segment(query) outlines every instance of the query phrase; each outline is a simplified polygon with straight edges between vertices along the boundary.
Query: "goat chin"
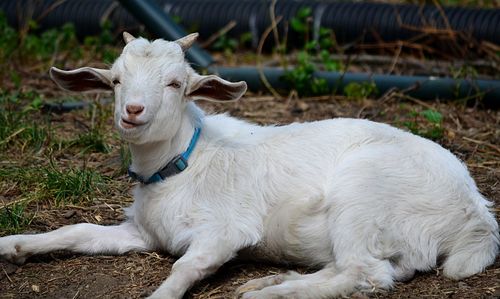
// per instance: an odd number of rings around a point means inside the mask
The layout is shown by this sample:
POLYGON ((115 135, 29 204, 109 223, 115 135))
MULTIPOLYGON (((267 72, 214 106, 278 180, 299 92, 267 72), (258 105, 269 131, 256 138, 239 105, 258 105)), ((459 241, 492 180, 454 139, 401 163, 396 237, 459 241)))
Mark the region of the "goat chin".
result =
POLYGON ((496 259, 499 245, 498 223, 488 209, 492 205, 480 193, 463 163, 438 144, 387 125, 359 119, 337 119, 275 127, 262 127, 225 115, 206 115, 194 104, 193 99, 226 101, 240 98, 246 90, 245 82, 232 83, 212 75, 203 77, 195 73, 184 60, 184 52, 195 39, 196 34, 174 42, 158 40, 151 42, 125 34, 127 46, 109 71, 87 68, 70 71, 51 69, 51 77, 63 88, 84 91, 108 86, 115 91, 115 120, 125 118, 148 123, 147 128, 125 137, 131 142, 132 170, 146 178, 187 148, 195 127, 202 127, 200 137, 189 159, 187 169, 158 183, 134 186, 134 204, 126 210, 128 218, 123 224, 114 226, 79 224, 38 235, 17 235, 0 238, 0 257, 21 264, 31 255, 64 249, 88 254, 162 250, 179 256, 168 277, 150 298, 181 298, 192 285, 214 272, 223 264, 236 256, 287 264, 294 263, 319 269, 311 274, 288 273, 252 280, 237 289, 236 293, 244 298, 327 298, 347 295, 359 289, 390 288, 394 281, 410 279, 416 271, 427 271, 437 266, 438 258, 443 257, 443 274, 453 279, 460 279, 481 272, 496 259))

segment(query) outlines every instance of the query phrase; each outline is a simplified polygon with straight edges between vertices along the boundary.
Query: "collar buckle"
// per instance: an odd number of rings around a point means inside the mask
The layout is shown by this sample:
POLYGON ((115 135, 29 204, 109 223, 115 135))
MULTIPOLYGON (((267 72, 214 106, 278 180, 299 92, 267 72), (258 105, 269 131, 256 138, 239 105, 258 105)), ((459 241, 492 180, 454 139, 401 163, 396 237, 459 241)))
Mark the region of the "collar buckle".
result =
POLYGON ((181 172, 187 168, 188 164, 187 160, 181 155, 177 155, 179 156, 174 157, 164 168, 159 171, 158 172, 158 173, 162 179, 164 179, 170 176, 172 176, 181 172))

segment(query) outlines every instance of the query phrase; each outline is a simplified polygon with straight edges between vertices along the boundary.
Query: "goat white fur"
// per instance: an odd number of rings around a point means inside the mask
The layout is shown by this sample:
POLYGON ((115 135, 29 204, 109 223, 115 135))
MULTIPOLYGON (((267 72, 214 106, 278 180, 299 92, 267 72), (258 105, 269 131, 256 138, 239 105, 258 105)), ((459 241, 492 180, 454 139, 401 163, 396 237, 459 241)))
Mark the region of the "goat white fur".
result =
POLYGON ((116 226, 81 224, 67 226, 51 232, 35 235, 17 235, 0 238, 0 256, 12 262, 23 263, 28 256, 63 249, 90 254, 120 254, 131 250, 142 251, 162 250, 180 256, 167 279, 149 298, 181 298, 192 285, 215 271, 224 263, 237 256, 317 267, 320 271, 303 275, 294 272, 250 281, 236 291, 242 298, 327 298, 345 295, 361 288, 390 288, 395 280, 410 279, 416 271, 426 271, 437 266, 437 259, 443 257, 443 274, 453 279, 460 279, 481 272, 496 259, 499 243, 498 224, 488 208, 491 204, 478 191, 465 166, 448 151, 435 143, 384 124, 354 119, 337 119, 275 127, 261 127, 224 115, 206 115, 193 103, 193 99, 226 101, 240 98, 246 90, 245 82, 231 83, 214 76, 201 76, 195 73, 184 60, 184 52, 197 37, 190 35, 175 42, 156 40, 152 42, 124 34, 128 43, 110 70, 83 68, 71 71, 51 70, 51 77, 63 88, 75 91, 113 89, 115 93, 115 123, 122 137, 130 143, 133 171, 145 177, 150 176, 186 148, 196 126, 202 126, 202 133, 185 171, 154 184, 136 186, 133 191, 135 202, 127 211, 128 221, 116 226))

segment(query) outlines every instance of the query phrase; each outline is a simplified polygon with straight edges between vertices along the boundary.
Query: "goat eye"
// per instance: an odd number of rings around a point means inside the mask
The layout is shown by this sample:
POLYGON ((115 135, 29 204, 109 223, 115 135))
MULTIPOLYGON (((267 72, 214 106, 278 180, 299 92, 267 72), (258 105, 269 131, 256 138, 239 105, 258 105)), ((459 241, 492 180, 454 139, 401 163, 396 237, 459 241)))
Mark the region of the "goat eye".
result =
POLYGON ((112 82, 114 86, 115 84, 115 86, 121 83, 120 82, 118 79, 114 79, 112 82))
POLYGON ((167 86, 172 87, 176 89, 180 88, 181 87, 181 83, 177 81, 172 81, 172 82, 167 85, 167 86))

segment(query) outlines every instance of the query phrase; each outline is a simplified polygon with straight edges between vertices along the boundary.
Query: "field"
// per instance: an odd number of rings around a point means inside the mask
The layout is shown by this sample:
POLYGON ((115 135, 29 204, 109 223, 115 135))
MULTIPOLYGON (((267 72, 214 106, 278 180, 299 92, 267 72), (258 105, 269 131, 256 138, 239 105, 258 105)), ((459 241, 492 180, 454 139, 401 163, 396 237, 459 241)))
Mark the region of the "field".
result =
MULTIPOLYGON (((0 97, 0 236, 18 233, 36 233, 49 231, 65 225, 86 222, 106 225, 119 223, 124 220, 123 209, 132 203, 130 189, 134 184, 125 173, 130 159, 128 149, 113 129, 113 100, 111 94, 89 95, 70 94, 59 90, 48 78, 47 71, 51 65, 70 68, 86 65, 105 67, 120 52, 113 34, 107 31, 101 36, 79 43, 70 27, 41 37, 27 33, 22 36, 8 28, 0 19, 0 65, 2 69, 0 97), (58 102, 85 102, 83 109, 62 113, 58 102)), ((256 123, 277 125, 339 117, 365 118, 390 124, 434 140, 450 150, 465 162, 483 194, 494 202, 493 210, 500 213, 500 111, 485 107, 479 99, 465 99, 424 101, 410 97, 399 91, 380 94, 369 85, 352 85, 345 95, 314 95, 314 90, 301 89, 287 94, 249 93, 238 102, 228 104, 198 103, 209 113, 225 112, 256 123)), ((84 256, 67 252, 57 252, 33 257, 20 267, 0 262, 0 298, 138 298, 146 296, 167 277, 176 258, 166 253, 131 253, 121 256, 84 256)), ((485 272, 459 282, 444 278, 438 269, 428 273, 420 273, 409 282, 396 284, 394 290, 377 290, 370 294, 358 292, 352 298, 500 298, 500 257, 485 272)), ((315 270, 291 266, 241 262, 236 260, 224 266, 213 276, 199 283, 187 294, 185 298, 230 298, 237 287, 250 279, 293 270, 310 272, 315 270)), ((480 63, 479 54, 462 58, 462 65, 440 57, 433 62, 420 57, 419 67, 440 65, 444 75, 466 78, 477 76, 498 79, 499 48, 488 57, 490 64, 480 63)), ((343 54, 331 61, 331 67, 352 71, 369 70, 383 72, 388 69, 396 73, 416 72, 407 61, 414 61, 415 53, 403 49, 395 60, 392 52, 383 49, 381 57, 390 57, 367 65, 367 61, 372 61, 373 55, 361 55, 359 60, 347 65, 343 54)), ((233 47, 227 40, 220 43, 217 58, 235 66, 257 60, 255 54, 233 47)), ((270 61, 281 59, 277 55, 265 54, 264 58, 270 61)), ((290 80, 298 80, 302 73, 293 73, 290 80)))

